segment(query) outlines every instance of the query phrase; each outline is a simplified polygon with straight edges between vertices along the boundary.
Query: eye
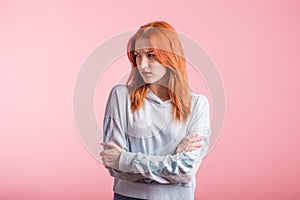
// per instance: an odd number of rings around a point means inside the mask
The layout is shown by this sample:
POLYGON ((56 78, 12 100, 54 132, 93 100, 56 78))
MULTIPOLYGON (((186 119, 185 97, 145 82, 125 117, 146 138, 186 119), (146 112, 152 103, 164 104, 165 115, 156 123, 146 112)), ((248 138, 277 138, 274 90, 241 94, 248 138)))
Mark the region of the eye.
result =
POLYGON ((134 55, 135 57, 139 57, 140 55, 135 53, 134 55))
POLYGON ((148 54, 148 57, 155 57, 155 54, 148 54))

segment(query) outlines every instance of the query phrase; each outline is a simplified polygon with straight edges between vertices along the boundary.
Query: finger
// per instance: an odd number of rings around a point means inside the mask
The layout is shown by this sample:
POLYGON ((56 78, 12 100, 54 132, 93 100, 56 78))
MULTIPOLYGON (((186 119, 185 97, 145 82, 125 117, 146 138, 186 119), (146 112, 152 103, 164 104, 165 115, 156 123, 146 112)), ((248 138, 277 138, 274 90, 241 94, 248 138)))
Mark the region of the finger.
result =
POLYGON ((191 151, 199 149, 202 145, 200 144, 194 144, 196 145, 191 145, 185 148, 184 151, 191 151))
POLYGON ((199 147, 203 146, 203 144, 198 142, 191 145, 191 146, 195 147, 199 147))
POLYGON ((198 134, 194 134, 195 137, 193 138, 197 139, 201 139, 201 136, 198 134))
POLYGON ((201 142, 204 138, 200 136, 196 137, 195 136, 194 142, 201 142))
POLYGON ((194 147, 190 150, 192 151, 196 150, 200 147, 194 147))
POLYGON ((119 146, 115 144, 109 142, 107 143, 101 143, 102 146, 107 147, 114 148, 118 148, 119 146))
POLYGON ((195 134, 188 135, 194 138, 198 138, 203 139, 205 138, 198 133, 193 133, 195 134))
POLYGON ((199 142, 203 140, 200 138, 196 138, 192 141, 195 143, 195 142, 199 142))
POLYGON ((195 147, 198 148, 202 147, 204 145, 200 144, 196 144, 195 147))
POLYGON ((108 161, 105 163, 105 167, 106 166, 110 168, 111 167, 113 162, 108 161))
POLYGON ((188 135, 186 138, 188 142, 190 142, 199 141, 201 138, 199 134, 190 134, 192 135, 188 135))
POLYGON ((118 149, 120 149, 120 148, 117 144, 111 143, 107 143, 110 147, 118 149))
POLYGON ((193 147, 191 148, 186 150, 186 152, 188 152, 193 151, 199 149, 195 147, 193 147))
POLYGON ((105 150, 100 152, 100 156, 103 157, 105 154, 105 150))
POLYGON ((201 138, 199 137, 189 137, 191 138, 186 138, 183 142, 190 144, 197 143, 195 142, 200 142, 201 140, 201 138))
POLYGON ((111 150, 112 149, 106 149, 108 150, 104 150, 100 152, 100 156, 103 157, 108 156, 106 155, 110 155, 109 154, 111 150))
POLYGON ((200 134, 193 134, 189 135, 190 137, 190 138, 194 139, 200 136, 198 135, 200 134))

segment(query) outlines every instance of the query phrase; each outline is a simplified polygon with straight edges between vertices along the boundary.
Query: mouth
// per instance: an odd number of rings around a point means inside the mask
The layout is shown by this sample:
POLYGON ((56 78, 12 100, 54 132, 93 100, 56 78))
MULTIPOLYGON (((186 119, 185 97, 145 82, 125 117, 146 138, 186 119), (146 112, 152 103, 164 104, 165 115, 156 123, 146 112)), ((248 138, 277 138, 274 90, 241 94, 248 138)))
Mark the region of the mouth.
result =
POLYGON ((150 77, 148 76, 152 76, 152 73, 150 72, 142 72, 143 76, 150 77))

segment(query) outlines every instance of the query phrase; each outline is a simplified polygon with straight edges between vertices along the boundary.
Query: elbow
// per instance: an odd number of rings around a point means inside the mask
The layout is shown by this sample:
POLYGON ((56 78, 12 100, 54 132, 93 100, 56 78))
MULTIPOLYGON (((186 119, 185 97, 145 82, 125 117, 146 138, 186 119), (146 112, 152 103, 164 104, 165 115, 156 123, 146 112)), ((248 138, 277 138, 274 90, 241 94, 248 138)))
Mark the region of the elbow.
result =
POLYGON ((185 173, 187 174, 183 174, 181 175, 179 181, 178 179, 178 183, 182 183, 186 184, 192 182, 192 181, 194 177, 195 176, 191 173, 185 173))
POLYGON ((171 174, 170 171, 168 173, 164 173, 167 175, 167 179, 168 179, 170 183, 182 183, 184 184, 189 183, 194 179, 196 170, 195 171, 196 167, 195 165, 187 165, 183 166, 178 166, 174 169, 173 170, 171 174))
POLYGON ((194 178, 194 174, 190 173, 184 173, 186 174, 172 175, 171 175, 167 177, 168 181, 172 184, 186 184, 191 183, 194 178))
POLYGON ((116 177, 116 175, 114 169, 110 168, 109 167, 108 171, 111 177, 116 177))

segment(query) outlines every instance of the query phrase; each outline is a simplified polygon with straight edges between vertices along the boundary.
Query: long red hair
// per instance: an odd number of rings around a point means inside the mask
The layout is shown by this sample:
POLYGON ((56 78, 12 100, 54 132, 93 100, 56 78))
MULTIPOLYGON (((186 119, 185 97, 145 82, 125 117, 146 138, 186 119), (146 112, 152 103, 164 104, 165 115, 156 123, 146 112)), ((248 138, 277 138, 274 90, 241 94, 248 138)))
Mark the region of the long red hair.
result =
POLYGON ((182 46, 178 36, 174 28, 166 22, 162 21, 156 21, 141 26, 138 30, 130 39, 127 46, 127 55, 132 67, 131 73, 129 76, 127 83, 129 87, 131 106, 131 111, 134 112, 143 106, 147 94, 148 86, 143 80, 137 69, 137 65, 134 53, 136 39, 145 38, 149 39, 151 44, 155 46, 153 50, 156 56, 157 61, 168 68, 168 73, 164 76, 168 76, 168 83, 166 87, 173 106, 172 109, 173 118, 177 121, 183 121, 185 122, 190 114, 191 103, 191 99, 189 87, 187 79, 186 62, 182 46))

